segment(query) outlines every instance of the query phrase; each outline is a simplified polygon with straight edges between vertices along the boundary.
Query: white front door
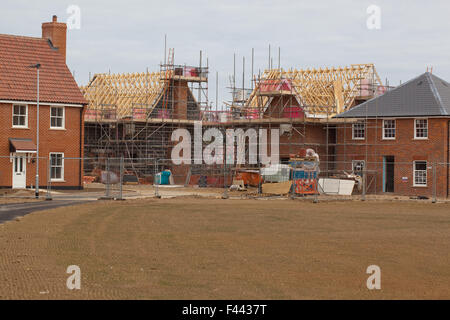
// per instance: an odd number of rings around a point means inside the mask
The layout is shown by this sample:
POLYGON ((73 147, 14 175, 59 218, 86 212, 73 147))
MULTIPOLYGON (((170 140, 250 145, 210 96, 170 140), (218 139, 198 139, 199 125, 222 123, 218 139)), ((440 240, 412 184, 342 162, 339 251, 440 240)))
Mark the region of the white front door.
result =
POLYGON ((26 154, 24 153, 16 153, 13 157, 13 179, 12 188, 21 189, 27 188, 26 187, 26 154))

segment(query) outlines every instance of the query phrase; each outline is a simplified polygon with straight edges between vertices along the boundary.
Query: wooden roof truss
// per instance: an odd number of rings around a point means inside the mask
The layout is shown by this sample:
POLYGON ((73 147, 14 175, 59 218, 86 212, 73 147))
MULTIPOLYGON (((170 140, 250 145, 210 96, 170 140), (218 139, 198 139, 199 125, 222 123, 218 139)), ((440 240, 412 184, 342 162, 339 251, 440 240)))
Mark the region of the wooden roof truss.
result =
POLYGON ((314 115, 326 115, 330 117, 351 108, 360 94, 361 84, 361 80, 367 79, 372 89, 382 85, 382 83, 377 73, 373 64, 359 64, 344 68, 306 69, 290 69, 286 71, 282 69, 265 70, 260 79, 255 79, 256 85, 247 102, 245 108, 258 109, 262 112, 270 97, 261 92, 261 86, 268 81, 281 80, 287 80, 291 85, 291 93, 296 96, 297 100, 301 102, 307 113, 314 115))
POLYGON ((89 103, 88 109, 93 110, 105 110, 115 108, 116 118, 121 118, 132 117, 133 108, 147 108, 147 115, 152 111, 167 90, 168 76, 159 72, 151 73, 137 73, 115 74, 96 74, 87 86, 81 87, 82 92, 89 103))

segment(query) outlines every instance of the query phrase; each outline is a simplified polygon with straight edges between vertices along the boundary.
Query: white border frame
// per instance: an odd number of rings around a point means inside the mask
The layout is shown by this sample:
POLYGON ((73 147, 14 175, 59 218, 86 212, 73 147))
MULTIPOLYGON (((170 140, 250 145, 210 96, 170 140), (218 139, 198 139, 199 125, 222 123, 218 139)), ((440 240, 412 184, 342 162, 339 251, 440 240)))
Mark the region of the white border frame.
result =
POLYGON ((49 177, 51 182, 65 182, 64 177, 64 153, 62 152, 50 152, 49 154, 50 168, 49 177), (51 168, 52 170, 51 161, 51 155, 53 155, 54 154, 61 154, 62 156, 62 161, 61 174, 61 178, 55 179, 56 178, 51 178, 51 168))
POLYGON ((23 104, 15 103, 17 104, 12 104, 11 115, 11 121, 12 128, 17 129, 29 129, 28 123, 29 117, 29 109, 27 104, 23 104), (14 107, 17 106, 25 106, 26 110, 25 121, 25 125, 14 125, 14 107))
POLYGON ((367 129, 366 121, 362 120, 361 122, 361 120, 354 123, 352 123, 352 140, 364 140, 366 139, 367 129), (363 124, 364 126, 364 136, 363 138, 359 137, 354 138, 356 137, 354 135, 355 131, 354 126, 355 128, 355 124, 363 124))
POLYGON ((394 118, 385 118, 387 119, 382 119, 382 140, 396 140, 397 134, 397 126, 396 119, 394 118), (385 134, 385 121, 394 121, 394 127, 395 133, 394 137, 386 137, 385 134))
MULTIPOLYGON (((81 108, 88 105, 86 104, 80 104, 60 103, 55 103, 42 101, 41 100, 40 105, 46 105, 44 106, 51 105, 56 106, 75 107, 79 107, 81 108)), ((37 105, 37 102, 30 101, 14 100, 0 100, 0 103, 15 104, 35 105, 37 105)))
POLYGON ((65 119, 66 121, 65 112, 65 108, 64 106, 60 106, 50 105, 49 109, 50 123, 50 129, 53 130, 65 130, 65 119), (51 122, 52 117, 51 110, 53 108, 62 108, 63 110, 63 116, 62 127, 52 127, 51 122))
POLYGON ((417 140, 428 140, 429 136, 429 119, 427 118, 414 118, 414 139, 417 140), (427 132, 427 137, 417 137, 417 133, 416 122, 418 120, 426 120, 427 122, 427 128, 426 126, 427 132))
POLYGON ((11 158, 10 162, 12 163, 12 173, 11 188, 14 189, 26 189, 27 185, 27 161, 29 164, 29 158, 26 152, 20 151, 22 152, 17 152, 11 153, 10 158, 11 158), (19 156, 24 158, 23 165, 23 169, 24 177, 25 181, 24 188, 18 187, 20 188, 14 188, 15 169, 15 165, 16 165, 15 161, 19 156))
MULTIPOLYGON (((426 160, 414 160, 413 163, 413 187, 428 187, 428 161, 426 160), (426 170, 425 168, 426 182, 425 184, 416 184, 415 175, 416 171, 419 171, 415 169, 416 162, 425 162, 426 170)), ((419 170, 421 171, 423 170, 419 170)))

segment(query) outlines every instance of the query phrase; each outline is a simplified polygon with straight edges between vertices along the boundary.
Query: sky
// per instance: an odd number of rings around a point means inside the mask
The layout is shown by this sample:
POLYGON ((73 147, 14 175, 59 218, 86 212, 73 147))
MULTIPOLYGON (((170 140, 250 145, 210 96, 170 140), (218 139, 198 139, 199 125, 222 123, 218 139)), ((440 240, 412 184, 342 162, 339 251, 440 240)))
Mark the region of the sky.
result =
POLYGON ((75 5, 80 9, 79 28, 69 29, 67 36, 67 64, 79 85, 85 85, 95 73, 106 73, 158 71, 159 65, 164 59, 164 40, 167 35, 167 47, 174 48, 175 64, 199 65, 200 49, 203 53, 203 63, 208 60, 210 70, 209 83, 209 99, 215 104, 217 91, 219 104, 229 99, 230 77, 233 73, 233 57, 236 53, 236 82, 242 84, 243 57, 245 57, 245 86, 250 88, 252 47, 254 51, 254 74, 268 67, 269 44, 274 67, 278 67, 278 52, 280 47, 280 63, 283 68, 310 68, 347 66, 351 64, 374 63, 382 80, 388 79, 390 85, 397 85, 421 74, 431 67, 436 75, 450 82, 450 22, 448 18, 450 11, 450 1, 442 0, 419 1, 415 0, 317 0, 235 1, 203 0, 175 1, 131 0, 125 1, 105 0, 40 0, 36 1, 16 0, 1 4, 0 33, 41 37, 41 23, 51 21, 52 15, 57 15, 60 22, 75 22, 73 12, 68 12, 69 7, 75 5), (379 29, 368 29, 367 20, 373 21, 373 12, 366 12, 371 5, 379 6, 379 29), (219 86, 216 91, 216 75, 218 71, 219 86))

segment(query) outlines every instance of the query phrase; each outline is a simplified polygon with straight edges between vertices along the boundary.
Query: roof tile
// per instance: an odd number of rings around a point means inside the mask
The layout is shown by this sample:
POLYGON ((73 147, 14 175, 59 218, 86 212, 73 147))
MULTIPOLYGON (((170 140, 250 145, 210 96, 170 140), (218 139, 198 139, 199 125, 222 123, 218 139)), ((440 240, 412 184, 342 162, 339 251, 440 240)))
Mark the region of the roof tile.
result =
POLYGON ((444 116, 450 116, 450 84, 438 77, 432 74, 427 72, 387 92, 382 95, 372 99, 334 117, 337 118, 394 117, 444 116))
POLYGON ((87 103, 66 64, 62 55, 49 44, 48 40, 41 38, 37 38, 18 36, 0 34, 0 100, 37 101, 36 70, 28 66, 41 63, 40 74, 40 101, 54 103, 87 104, 87 103))

